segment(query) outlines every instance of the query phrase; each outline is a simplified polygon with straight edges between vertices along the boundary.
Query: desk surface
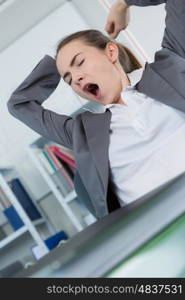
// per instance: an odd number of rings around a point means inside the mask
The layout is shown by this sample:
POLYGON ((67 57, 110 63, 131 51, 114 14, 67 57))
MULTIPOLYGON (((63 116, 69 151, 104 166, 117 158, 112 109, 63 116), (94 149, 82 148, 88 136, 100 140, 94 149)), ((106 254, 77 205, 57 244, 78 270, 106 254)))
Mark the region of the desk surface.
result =
POLYGON ((80 232, 67 242, 52 251, 44 257, 36 264, 23 272, 16 275, 16 277, 58 277, 63 278, 67 277, 71 278, 83 277, 142 277, 144 273, 146 277, 180 277, 184 274, 185 266, 184 256, 185 242, 185 200, 185 175, 182 175, 153 196, 140 199, 114 212, 80 232), (172 267, 175 261, 176 266, 172 267), (159 259, 159 253, 161 258, 159 259))
POLYGON ((122 277, 128 278, 132 277, 141 278, 158 277, 162 277, 185 278, 185 216, 182 216, 168 227, 147 243, 128 258, 122 262, 120 262, 118 266, 109 271, 104 277, 117 278, 122 277))

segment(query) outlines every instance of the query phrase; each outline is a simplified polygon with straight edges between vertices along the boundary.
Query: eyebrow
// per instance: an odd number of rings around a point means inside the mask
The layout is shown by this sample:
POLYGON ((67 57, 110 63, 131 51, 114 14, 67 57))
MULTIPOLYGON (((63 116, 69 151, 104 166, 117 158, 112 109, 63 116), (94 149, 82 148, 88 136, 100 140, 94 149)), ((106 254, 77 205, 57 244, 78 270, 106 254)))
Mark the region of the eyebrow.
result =
MULTIPOLYGON (((78 55, 80 55, 82 52, 78 53, 73 57, 73 58, 70 63, 70 67, 72 67, 75 63, 75 61, 78 55)), ((63 77, 64 81, 66 77, 70 75, 70 72, 66 72, 63 77)))

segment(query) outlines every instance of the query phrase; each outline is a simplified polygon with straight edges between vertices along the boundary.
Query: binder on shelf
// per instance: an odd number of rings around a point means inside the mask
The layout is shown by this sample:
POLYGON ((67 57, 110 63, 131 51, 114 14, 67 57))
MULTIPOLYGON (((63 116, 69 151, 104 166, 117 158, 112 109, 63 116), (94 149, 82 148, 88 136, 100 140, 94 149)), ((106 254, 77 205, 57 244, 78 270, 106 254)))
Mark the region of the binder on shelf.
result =
POLYGON ((60 242, 62 241, 60 240, 67 240, 68 238, 67 234, 63 231, 61 231, 53 235, 45 240, 45 243, 49 250, 51 250, 55 248, 59 243, 60 242))
POLYGON ((59 144, 53 143, 52 143, 48 146, 50 147, 54 147, 52 146, 59 148, 57 149, 61 149, 62 152, 71 159, 74 160, 74 158, 73 151, 70 149, 63 146, 59 144))
MULTIPOLYGON (((48 249, 51 250, 58 246, 61 242, 66 242, 68 240, 68 236, 65 231, 61 231, 44 240, 45 243, 48 249)), ((46 250, 41 247, 37 245, 36 245, 31 248, 32 252, 37 260, 38 260, 42 257, 47 254, 46 250)))
POLYGON ((41 163, 47 172, 55 183, 59 189, 63 197, 64 197, 75 188, 72 180, 68 173, 64 168, 63 166, 54 154, 46 147, 43 149, 35 149, 35 152, 41 162, 41 163))
POLYGON ((13 205, 11 205, 11 206, 7 208, 4 210, 4 214, 8 220, 12 227, 15 231, 19 229, 23 226, 24 226, 24 224, 22 220, 19 215, 15 209, 13 205))
POLYGON ((12 179, 9 183, 10 187, 15 195, 17 199, 20 203, 25 211, 32 221, 42 218, 41 214, 40 213, 30 197, 20 180, 21 179, 16 178, 14 179, 12 179))
POLYGON ((71 175, 71 171, 68 167, 65 166, 65 162, 61 161, 59 157, 58 158, 54 152, 53 152, 52 148, 49 147, 51 146, 45 146, 45 149, 53 162, 54 165, 57 170, 59 170, 59 171, 64 178, 65 180, 63 181, 67 182, 70 187, 70 192, 73 188, 74 190, 73 175, 71 175))
MULTIPOLYGON (((59 147, 54 145, 50 145, 52 146, 47 146, 46 148, 49 154, 57 161, 60 166, 62 165, 64 169, 65 169, 72 180, 72 183, 74 180, 74 173, 76 169, 76 163, 73 156, 72 157, 71 153, 69 158, 68 154, 66 155, 67 152, 63 151, 64 150, 59 147)), ((72 185, 74 187, 73 183, 72 185)))
POLYGON ((17 230, 23 226, 24 226, 24 224, 16 210, 9 199, 5 193, 0 186, 0 210, 4 219, 2 218, 2 221, 8 221, 14 230, 17 230))
POLYGON ((52 146, 47 147, 55 154, 55 155, 68 164, 75 169, 76 169, 76 163, 74 159, 71 155, 67 154, 67 152, 63 151, 60 147, 52 145, 52 146))
POLYGON ((48 162, 51 167, 52 171, 55 172, 57 171, 57 168, 54 163, 52 158, 48 152, 47 149, 43 149, 42 151, 44 156, 45 156, 48 162))

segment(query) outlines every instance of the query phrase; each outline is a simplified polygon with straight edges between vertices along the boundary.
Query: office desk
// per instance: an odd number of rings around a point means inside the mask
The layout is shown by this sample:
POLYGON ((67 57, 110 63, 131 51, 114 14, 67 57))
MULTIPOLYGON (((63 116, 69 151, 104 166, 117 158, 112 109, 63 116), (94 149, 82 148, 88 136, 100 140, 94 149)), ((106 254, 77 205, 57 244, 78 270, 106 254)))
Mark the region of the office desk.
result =
POLYGON ((140 199, 114 212, 95 223, 79 233, 66 243, 58 247, 44 257, 36 264, 30 268, 16 275, 16 277, 58 277, 63 278, 68 277, 73 278, 84 277, 183 277, 185 273, 185 175, 183 174, 161 190, 152 195, 140 199))

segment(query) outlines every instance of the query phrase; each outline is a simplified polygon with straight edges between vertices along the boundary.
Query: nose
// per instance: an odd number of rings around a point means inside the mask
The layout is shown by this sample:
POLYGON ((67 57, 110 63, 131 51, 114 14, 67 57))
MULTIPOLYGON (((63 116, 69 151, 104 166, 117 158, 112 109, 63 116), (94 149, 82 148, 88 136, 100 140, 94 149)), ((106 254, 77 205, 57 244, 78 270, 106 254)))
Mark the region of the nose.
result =
POLYGON ((74 78, 74 82, 77 86, 81 86, 84 79, 84 75, 79 73, 77 74, 75 74, 74 78))

